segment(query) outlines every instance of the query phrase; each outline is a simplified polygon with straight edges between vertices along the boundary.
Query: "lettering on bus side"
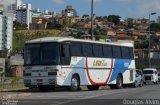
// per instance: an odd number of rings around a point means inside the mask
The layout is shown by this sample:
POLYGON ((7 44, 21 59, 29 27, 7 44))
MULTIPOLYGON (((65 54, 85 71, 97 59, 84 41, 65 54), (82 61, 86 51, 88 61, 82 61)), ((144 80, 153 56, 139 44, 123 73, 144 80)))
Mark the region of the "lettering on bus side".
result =
POLYGON ((107 66, 107 62, 104 61, 106 60, 94 60, 93 65, 94 66, 105 66, 106 67, 107 66))

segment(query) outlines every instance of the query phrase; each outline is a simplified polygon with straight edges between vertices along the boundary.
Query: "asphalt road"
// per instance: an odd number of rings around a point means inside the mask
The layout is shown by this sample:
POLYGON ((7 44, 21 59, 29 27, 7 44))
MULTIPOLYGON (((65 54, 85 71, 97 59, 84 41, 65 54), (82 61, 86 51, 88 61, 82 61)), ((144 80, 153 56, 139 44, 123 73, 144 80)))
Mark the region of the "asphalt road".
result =
POLYGON ((84 91, 72 92, 64 90, 51 92, 44 92, 32 91, 31 93, 32 95, 22 100, 18 100, 18 105, 160 105, 160 84, 156 85, 150 84, 151 85, 146 85, 141 88, 127 88, 111 90, 112 89, 104 89, 96 91, 84 91))

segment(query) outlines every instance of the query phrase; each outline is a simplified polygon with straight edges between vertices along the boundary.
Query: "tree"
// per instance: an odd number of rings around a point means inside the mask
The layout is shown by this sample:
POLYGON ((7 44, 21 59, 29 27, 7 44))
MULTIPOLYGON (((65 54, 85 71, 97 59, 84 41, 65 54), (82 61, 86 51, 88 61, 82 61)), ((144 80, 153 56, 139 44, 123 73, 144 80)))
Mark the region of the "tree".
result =
POLYGON ((64 25, 60 24, 55 24, 54 29, 56 29, 60 30, 64 28, 64 25))
POLYGON ((129 18, 125 21, 127 21, 127 28, 133 28, 133 19, 131 18, 129 18))
POLYGON ((6 49, 1 50, 0 53, 0 58, 7 58, 8 52, 9 50, 5 48, 6 49))
POLYGON ((158 23, 152 23, 150 27, 151 27, 151 31, 157 31, 155 32, 160 31, 160 24, 158 23))
POLYGON ((108 17, 108 21, 111 22, 112 22, 116 25, 120 23, 120 19, 121 17, 117 15, 109 15, 108 17))
POLYGON ((14 29, 17 30, 23 30, 27 29, 28 25, 26 23, 14 22, 13 25, 14 29))
MULTIPOLYGON (((98 29, 94 29, 93 32, 94 35, 100 35, 100 30, 98 29)), ((91 34, 91 28, 89 31, 89 34, 91 34)))

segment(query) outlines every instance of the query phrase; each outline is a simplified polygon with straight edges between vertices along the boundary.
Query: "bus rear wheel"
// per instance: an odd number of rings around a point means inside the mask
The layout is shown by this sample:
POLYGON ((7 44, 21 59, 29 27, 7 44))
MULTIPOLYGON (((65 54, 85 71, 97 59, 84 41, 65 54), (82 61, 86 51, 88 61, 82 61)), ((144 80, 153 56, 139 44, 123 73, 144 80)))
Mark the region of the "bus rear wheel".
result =
POLYGON ((71 84, 69 88, 70 91, 78 91, 80 88, 80 79, 77 77, 79 76, 73 75, 71 79, 71 84))
POLYGON ((99 88, 98 84, 97 86, 88 85, 88 87, 87 85, 88 90, 92 91, 93 90, 98 90, 99 88))

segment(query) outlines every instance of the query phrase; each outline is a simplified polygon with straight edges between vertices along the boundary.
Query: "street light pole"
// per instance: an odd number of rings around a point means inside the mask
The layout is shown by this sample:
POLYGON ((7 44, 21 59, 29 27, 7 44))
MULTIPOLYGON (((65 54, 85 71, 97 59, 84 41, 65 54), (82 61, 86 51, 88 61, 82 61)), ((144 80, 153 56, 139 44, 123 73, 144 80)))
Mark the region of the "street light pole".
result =
POLYGON ((149 54, 149 66, 151 69, 151 58, 150 54, 151 50, 151 41, 150 43, 151 39, 151 24, 150 19, 151 15, 155 15, 157 13, 154 12, 152 13, 150 13, 149 16, 149 52, 148 50, 149 54))
POLYGON ((91 40, 93 40, 93 0, 91 0, 91 40))
POLYGON ((151 14, 149 14, 149 51, 148 49, 149 57, 149 69, 151 67, 151 63, 150 52, 151 43, 150 42, 150 32, 151 34, 150 29, 150 18, 151 14))

